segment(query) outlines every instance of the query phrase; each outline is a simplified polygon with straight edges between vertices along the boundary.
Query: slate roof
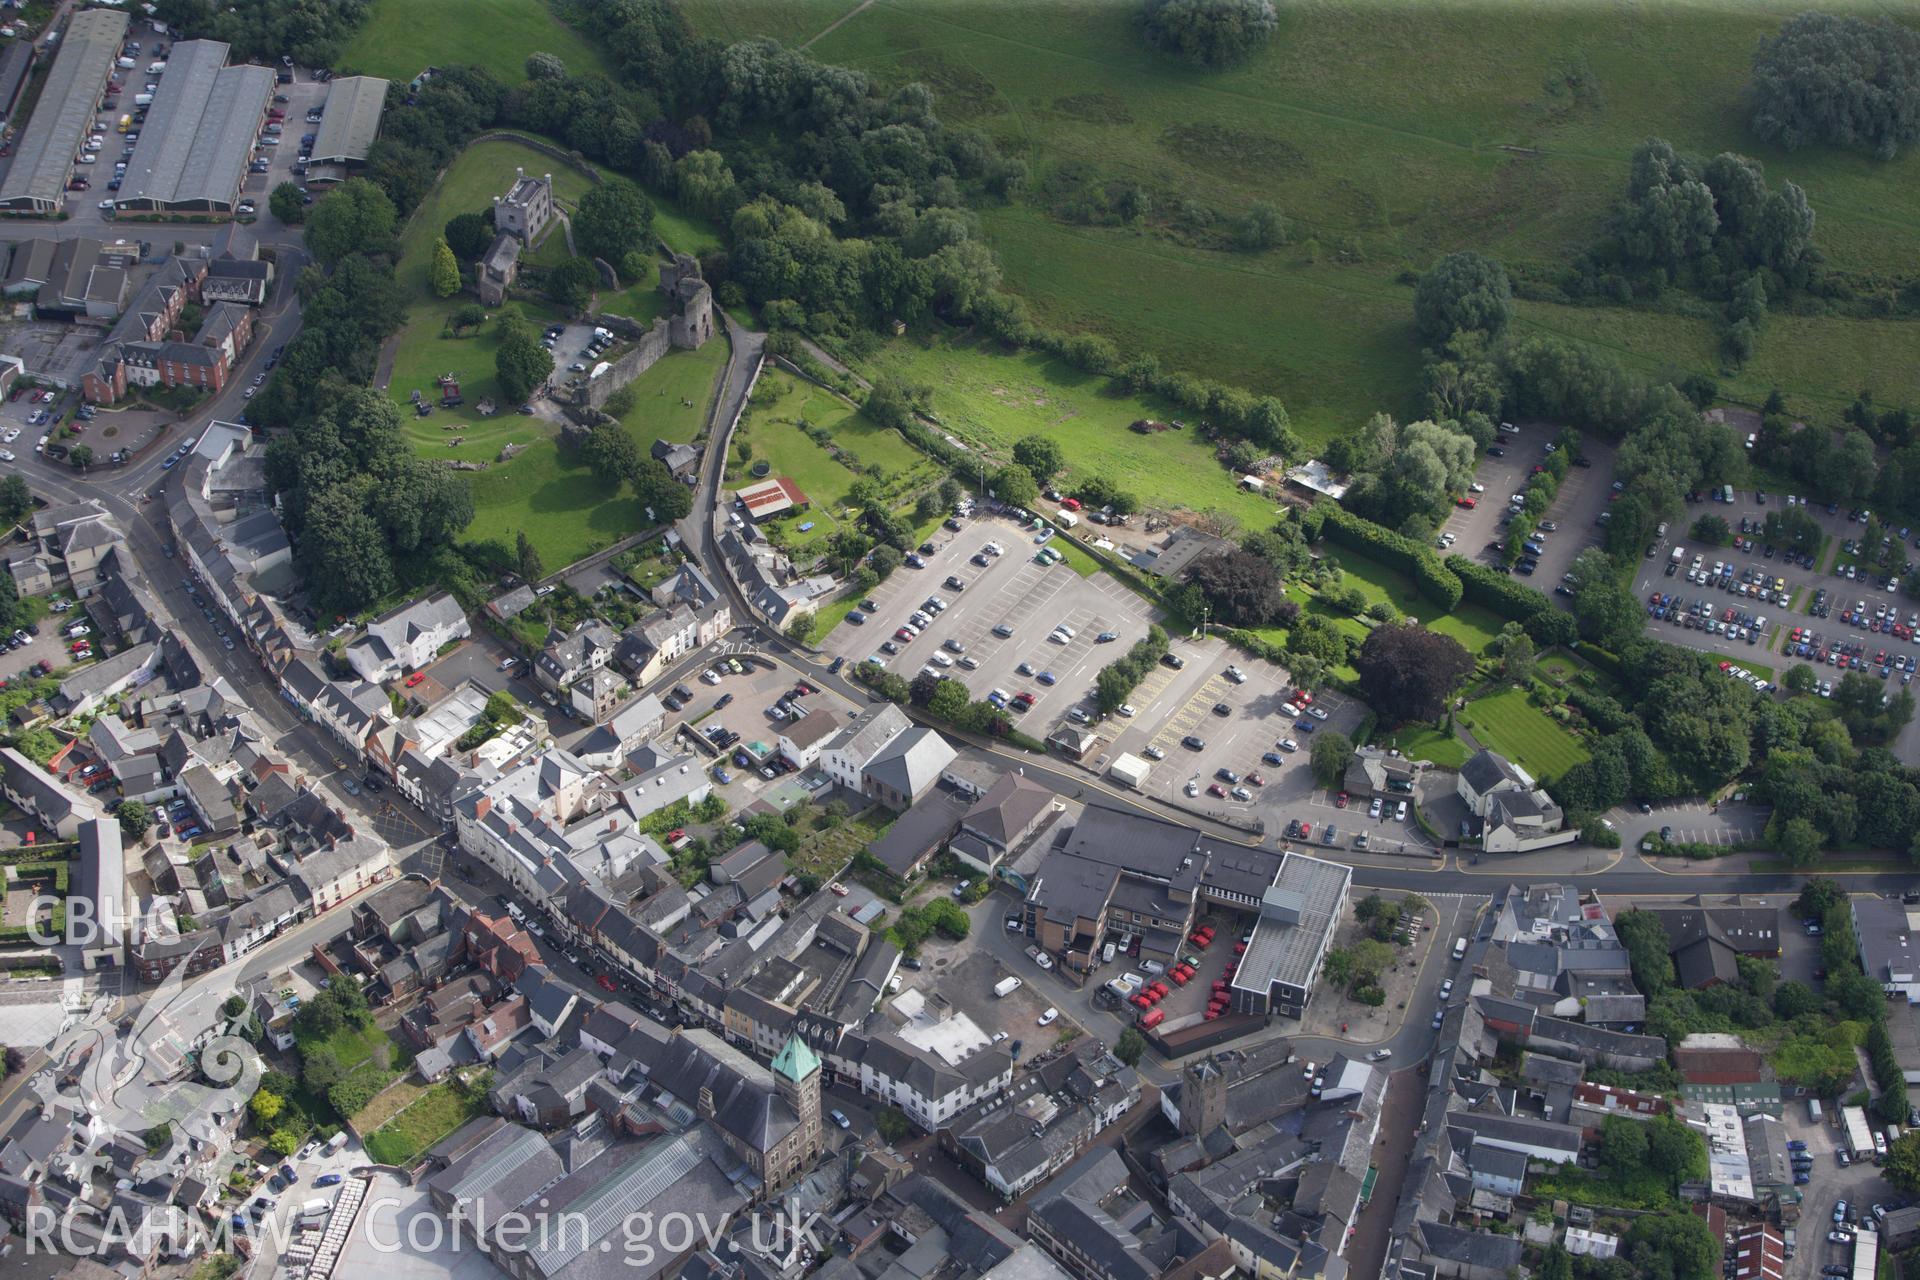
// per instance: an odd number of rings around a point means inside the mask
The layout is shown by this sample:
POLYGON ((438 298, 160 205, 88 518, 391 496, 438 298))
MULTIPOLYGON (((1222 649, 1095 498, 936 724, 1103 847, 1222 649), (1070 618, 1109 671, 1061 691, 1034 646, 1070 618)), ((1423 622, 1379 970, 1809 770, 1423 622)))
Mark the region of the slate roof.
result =
POLYGON ((1483 748, 1470 758, 1461 768, 1460 775, 1477 794, 1485 795, 1502 783, 1525 785, 1523 780, 1506 759, 1498 754, 1483 748))
POLYGON ((1004 849, 1044 814, 1055 798, 1052 791, 1018 773, 1009 772, 1001 775, 998 781, 982 795, 961 819, 963 826, 979 833, 1004 849))

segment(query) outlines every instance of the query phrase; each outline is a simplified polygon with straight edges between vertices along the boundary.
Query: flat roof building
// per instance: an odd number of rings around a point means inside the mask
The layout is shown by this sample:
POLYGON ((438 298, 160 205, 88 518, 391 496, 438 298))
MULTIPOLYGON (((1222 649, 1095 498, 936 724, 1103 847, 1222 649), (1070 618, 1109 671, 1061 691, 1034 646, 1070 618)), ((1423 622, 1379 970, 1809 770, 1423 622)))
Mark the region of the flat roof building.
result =
POLYGON ((367 76, 341 77, 330 82, 324 114, 314 145, 310 152, 311 180, 344 180, 349 170, 364 166, 369 151, 378 134, 389 85, 388 80, 367 76))
POLYGON ((0 190, 0 208, 51 214, 62 210, 75 159, 90 132, 129 22, 128 14, 107 9, 91 9, 78 12, 72 19, 29 122, 16 147, 12 165, 0 190))
POLYGON ((1273 884, 1264 892, 1252 938, 1236 969, 1232 983, 1235 1012, 1280 1013, 1297 1018, 1303 1014, 1343 910, 1351 883, 1352 867, 1288 851, 1284 856, 1273 884))
POLYGON ((195 40, 175 44, 114 204, 120 209, 230 212, 238 200, 256 134, 262 124, 275 87, 273 71, 263 66, 226 66, 229 45, 221 41, 195 40))

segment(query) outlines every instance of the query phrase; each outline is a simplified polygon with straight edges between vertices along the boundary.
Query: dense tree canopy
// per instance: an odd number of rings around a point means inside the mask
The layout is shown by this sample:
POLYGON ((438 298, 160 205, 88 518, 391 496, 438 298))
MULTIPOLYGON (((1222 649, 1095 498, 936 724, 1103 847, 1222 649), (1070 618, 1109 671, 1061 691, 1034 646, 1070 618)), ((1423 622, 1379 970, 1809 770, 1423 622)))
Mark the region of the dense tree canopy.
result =
POLYGON ((266 62, 288 54, 303 66, 334 66, 339 60, 349 39, 364 20, 370 7, 368 0, 157 0, 155 17, 173 28, 178 38, 212 38, 232 45, 232 60, 266 62))
POLYGON ((1241 63, 1274 34, 1279 22, 1272 0, 1146 0, 1143 17, 1146 37, 1151 45, 1201 67, 1219 69, 1241 63))
POLYGON ((1414 306, 1415 320, 1422 337, 1431 343, 1445 342, 1461 329, 1496 334, 1504 330, 1510 317, 1511 287, 1506 271, 1499 263, 1475 252, 1465 251, 1445 255, 1422 275, 1415 289, 1414 306))
POLYGON ((488 220, 480 213, 468 212, 456 215, 446 223, 443 231, 444 237, 460 262, 473 262, 482 257, 490 246, 495 234, 488 220))
MULTIPOLYGON (((1658 268, 1675 277, 1694 276, 1713 283, 1719 291, 1730 291, 1733 279, 1753 268, 1766 268, 1791 284, 1805 279, 1815 218, 1803 191, 1791 181, 1770 192, 1759 162, 1726 152, 1703 164, 1679 155, 1665 139, 1653 138, 1634 151, 1626 195, 1616 225, 1622 256, 1628 264, 1658 268)), ((1757 306, 1764 313, 1764 290, 1757 306)))
POLYGON ((1244 549, 1232 548, 1196 559, 1188 569, 1187 580, 1202 591, 1215 621, 1238 626, 1263 626, 1273 621, 1287 603, 1278 572, 1265 558, 1244 549))
POLYGON ((582 254, 599 257, 618 268, 630 250, 646 248, 654 216, 652 203, 636 184, 616 176, 591 187, 581 199, 572 219, 575 243, 582 254))
POLYGON ((513 312, 505 312, 499 320, 504 333, 496 352, 496 373, 503 395, 511 402, 522 403, 551 376, 554 366, 552 352, 540 344, 530 327, 513 312))
POLYGON ((381 187, 370 181, 356 178, 348 180, 322 197, 308 210, 305 231, 305 241, 314 258, 324 266, 332 267, 350 253, 371 253, 386 249, 393 237, 397 217, 394 203, 381 187))
POLYGON ((1900 147, 1920 139, 1920 34, 1887 16, 1870 19, 1807 11, 1786 21, 1776 36, 1761 39, 1754 56, 1751 92, 1754 108, 1752 128, 1757 137, 1790 149, 1823 143, 1869 152, 1881 160, 1893 159, 1900 147))
POLYGON ((284 514, 308 588, 322 609, 349 613, 376 602, 395 585, 394 559, 423 553, 448 544, 472 519, 473 505, 464 476, 418 459, 401 433, 398 407, 385 395, 366 387, 348 387, 330 381, 324 409, 275 441, 268 451, 268 479, 283 501, 284 514))
POLYGON ((1450 694, 1473 669, 1473 659, 1456 639, 1411 623, 1374 627, 1363 643, 1354 663, 1364 694, 1386 725, 1437 718, 1445 709, 1450 694))

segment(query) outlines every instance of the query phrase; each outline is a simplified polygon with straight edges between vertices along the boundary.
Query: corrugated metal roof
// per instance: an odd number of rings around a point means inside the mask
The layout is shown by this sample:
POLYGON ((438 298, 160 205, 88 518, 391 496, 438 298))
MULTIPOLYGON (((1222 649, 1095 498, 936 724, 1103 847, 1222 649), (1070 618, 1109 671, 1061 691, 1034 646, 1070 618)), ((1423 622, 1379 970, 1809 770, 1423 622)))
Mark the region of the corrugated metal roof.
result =
POLYGON ((273 92, 274 72, 263 66, 226 66, 229 45, 220 41, 195 40, 175 44, 116 201, 123 206, 225 205, 235 200, 250 157, 251 144, 273 92))
POLYGON ((338 78, 330 83, 323 120, 310 156, 313 163, 363 161, 378 133, 389 84, 388 80, 367 76, 338 78))
POLYGON ((72 19, 4 183, 0 185, 0 205, 60 208, 75 156, 94 123, 94 114, 128 26, 128 14, 103 9, 81 11, 72 19))

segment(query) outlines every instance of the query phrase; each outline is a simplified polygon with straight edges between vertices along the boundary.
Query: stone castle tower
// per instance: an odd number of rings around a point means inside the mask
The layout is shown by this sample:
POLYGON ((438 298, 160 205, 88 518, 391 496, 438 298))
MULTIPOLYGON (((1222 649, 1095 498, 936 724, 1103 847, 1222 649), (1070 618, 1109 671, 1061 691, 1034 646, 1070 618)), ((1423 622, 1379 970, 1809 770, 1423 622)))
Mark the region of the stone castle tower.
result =
POLYGON ((712 292, 701 276, 698 261, 690 254, 677 254, 672 264, 662 264, 659 269, 660 289, 677 311, 668 318, 671 346, 682 349, 696 349, 712 336, 712 292))
POLYGON ((1186 1064, 1183 1070, 1180 1103, 1181 1131, 1189 1134, 1202 1135, 1210 1132, 1225 1121, 1227 1083, 1225 1075, 1210 1057, 1186 1064))
POLYGON ((778 1093, 799 1120, 801 1137, 798 1161, 804 1168, 824 1147, 821 1106, 823 1066, 820 1057, 797 1035, 790 1035, 785 1044, 772 1060, 771 1067, 778 1093))

